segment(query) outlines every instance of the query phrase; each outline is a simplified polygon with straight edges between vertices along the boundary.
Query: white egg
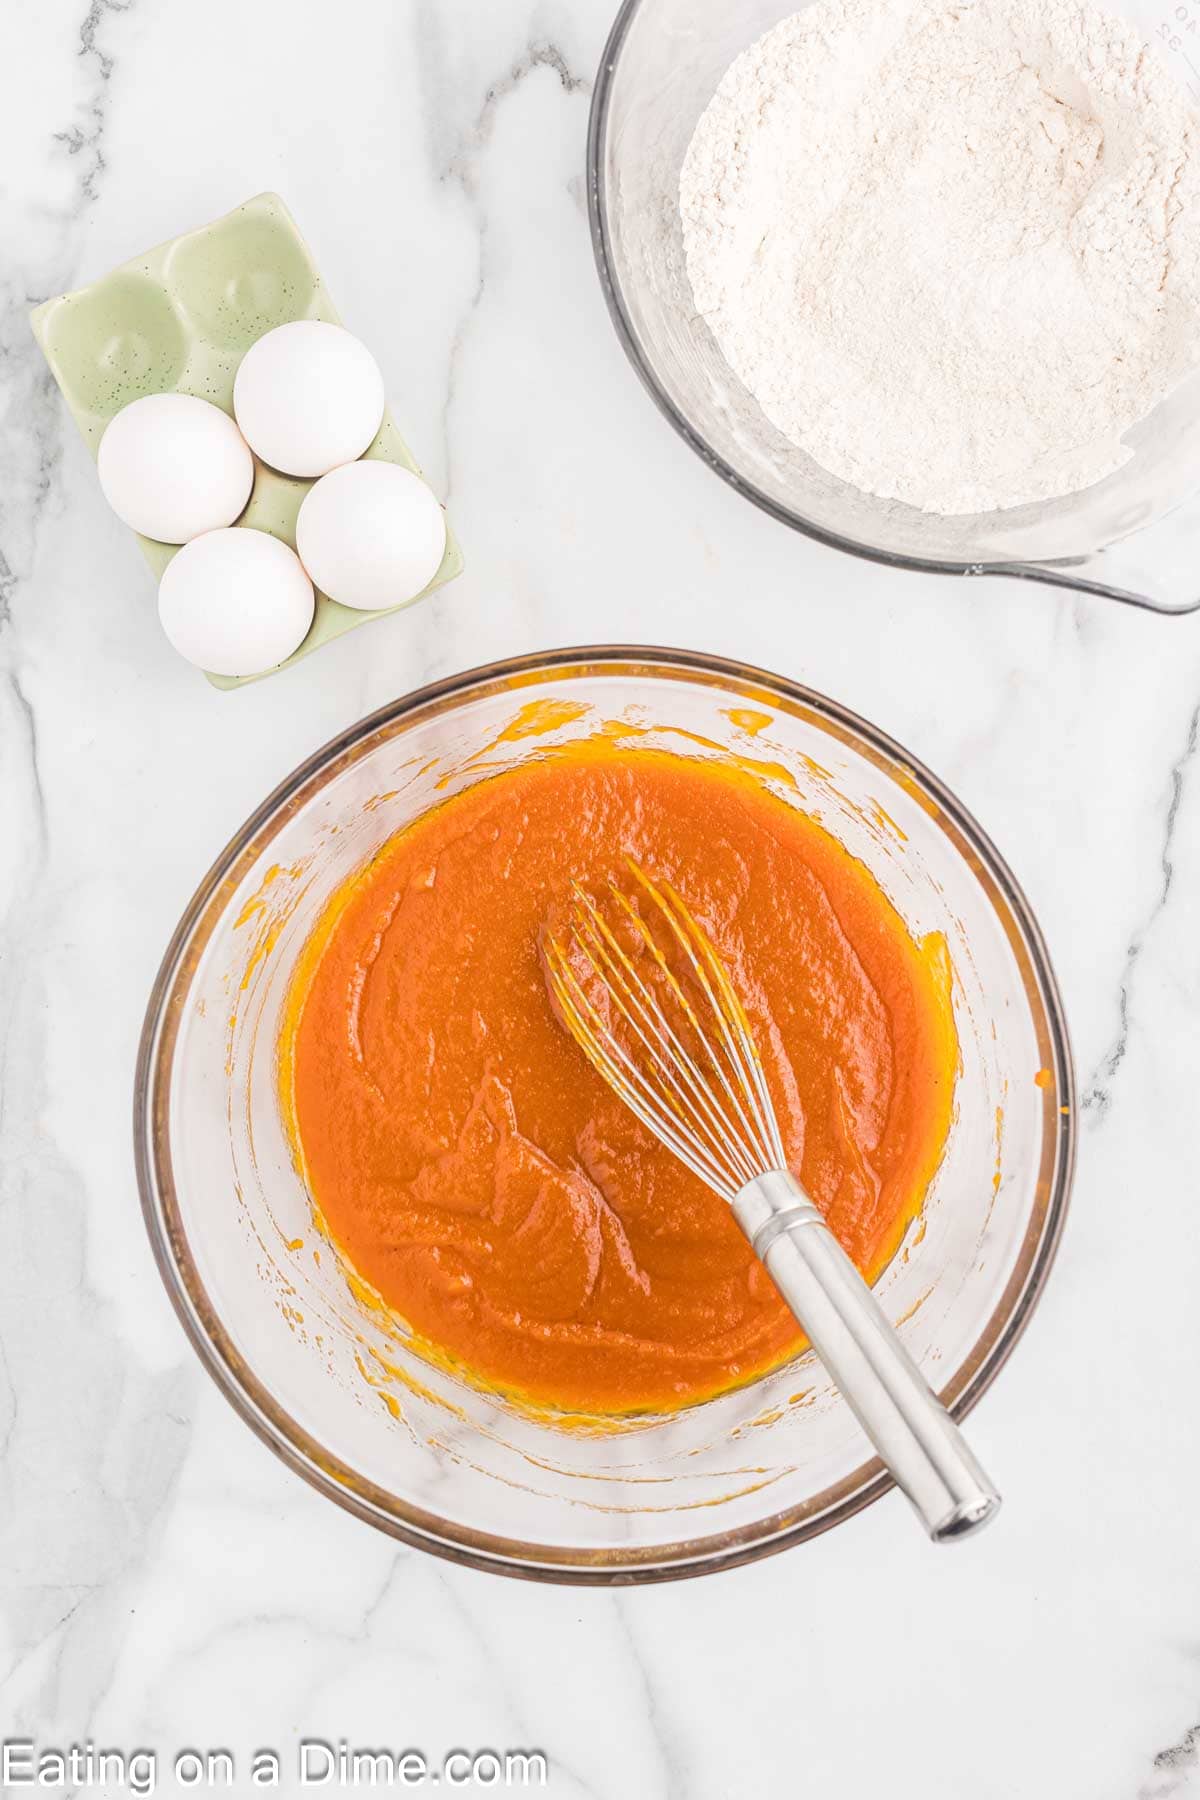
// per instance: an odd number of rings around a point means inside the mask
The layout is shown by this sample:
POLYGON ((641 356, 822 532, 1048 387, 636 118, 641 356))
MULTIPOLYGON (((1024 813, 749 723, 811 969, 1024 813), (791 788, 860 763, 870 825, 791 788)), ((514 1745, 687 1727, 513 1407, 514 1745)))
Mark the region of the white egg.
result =
POLYGON ((351 608, 372 611, 395 606, 418 595, 435 576, 447 545, 444 512, 427 485, 407 468, 372 459, 338 468, 316 483, 301 504, 296 527, 297 550, 306 569, 321 592, 351 608))
POLYGON ((123 408, 106 427, 98 452, 99 485, 112 508, 125 523, 143 536, 169 544, 182 544, 205 532, 231 525, 247 504, 254 478, 253 458, 235 422, 214 404, 185 394, 161 394, 142 397, 123 408))
POLYGON ((312 624, 315 602, 312 584, 291 547, 254 528, 237 527, 210 532, 187 543, 166 567, 159 588, 159 614, 164 631, 175 649, 189 661, 212 673, 231 677, 258 674, 277 665, 299 647, 312 624))
POLYGON ((274 469, 293 476, 317 477, 362 455, 379 430, 385 404, 384 383, 378 364, 362 342, 338 325, 308 320, 290 322, 267 333, 250 348, 239 366, 234 385, 234 411, 241 430, 254 452, 274 469))

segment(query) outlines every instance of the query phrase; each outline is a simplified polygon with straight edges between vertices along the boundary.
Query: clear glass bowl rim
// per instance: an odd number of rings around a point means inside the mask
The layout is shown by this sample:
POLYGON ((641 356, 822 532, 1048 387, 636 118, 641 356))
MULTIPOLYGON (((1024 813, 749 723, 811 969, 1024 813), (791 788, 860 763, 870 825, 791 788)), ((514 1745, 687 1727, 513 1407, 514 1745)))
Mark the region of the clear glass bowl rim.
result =
POLYGON ((1017 1293, 1012 1282, 979 1335, 983 1343, 1009 1305, 984 1355, 972 1357, 969 1377, 949 1405, 956 1420, 968 1413, 1008 1359, 1045 1285, 1065 1223, 1075 1155, 1075 1081, 1065 1013, 1044 939, 1022 890, 992 841, 939 779, 880 729, 816 691, 778 675, 711 654, 657 647, 613 645, 563 648, 479 666, 413 691, 352 724, 299 765, 250 816, 212 864, 187 905, 165 952, 149 997, 136 1063, 133 1114, 135 1166, 143 1216, 155 1261, 171 1302, 199 1359, 239 1416, 287 1466, 344 1509, 407 1544, 469 1567, 542 1581, 608 1586, 676 1579, 738 1566, 818 1535, 879 1498, 894 1485, 877 1460, 865 1463, 850 1491, 796 1523, 778 1514, 738 1530, 656 1547, 649 1551, 575 1552, 495 1536, 425 1514, 365 1480, 312 1439, 275 1401, 230 1341, 203 1288, 183 1228, 170 1159, 168 1126, 172 1059, 189 979, 229 899, 259 855, 261 840, 341 769, 358 760, 372 740, 394 738, 418 719, 453 709, 482 690, 525 689, 567 674, 671 678, 732 686, 784 709, 812 716, 886 771, 900 765, 971 865, 985 872, 1012 914, 1030 1002, 1043 1010, 1061 1109, 1049 1153, 1048 1196, 1041 1227, 1017 1293))

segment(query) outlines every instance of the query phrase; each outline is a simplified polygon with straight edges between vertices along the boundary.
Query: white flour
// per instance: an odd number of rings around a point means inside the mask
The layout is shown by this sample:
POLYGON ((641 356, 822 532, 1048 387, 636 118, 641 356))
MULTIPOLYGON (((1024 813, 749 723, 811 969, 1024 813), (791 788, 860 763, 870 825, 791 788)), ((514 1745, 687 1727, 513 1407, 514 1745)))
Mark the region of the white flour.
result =
POLYGON ((825 468, 862 489, 941 513, 975 512, 1073 492, 1112 472, 1129 454, 1119 440, 1187 371, 1200 353, 1200 117, 1130 27, 1078 0, 823 0, 771 30, 732 64, 699 123, 683 166, 679 201, 693 295, 729 363, 777 427, 825 468))

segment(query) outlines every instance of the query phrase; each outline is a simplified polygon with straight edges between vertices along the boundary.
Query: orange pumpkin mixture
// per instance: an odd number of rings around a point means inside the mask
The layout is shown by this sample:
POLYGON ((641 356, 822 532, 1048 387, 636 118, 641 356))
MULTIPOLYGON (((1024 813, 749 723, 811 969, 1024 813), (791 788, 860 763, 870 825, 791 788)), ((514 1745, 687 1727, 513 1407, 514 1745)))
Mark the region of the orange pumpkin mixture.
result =
POLYGON ((938 1164, 948 1129, 957 1056, 945 949, 939 938, 916 944, 872 876, 820 827, 737 768, 594 740, 490 778, 441 804, 396 836, 332 900, 301 961, 290 1000, 280 1059, 284 1100, 305 1179, 330 1233, 353 1268, 440 1358, 462 1366, 479 1382, 557 1407, 612 1413, 677 1407, 747 1381, 795 1353, 804 1340, 723 1203, 677 1163, 611 1094, 554 1017, 539 957, 541 933, 560 919, 573 878, 596 890, 630 856, 678 888, 724 958, 758 1037, 790 1160, 852 1258, 873 1279, 894 1252, 938 1164))

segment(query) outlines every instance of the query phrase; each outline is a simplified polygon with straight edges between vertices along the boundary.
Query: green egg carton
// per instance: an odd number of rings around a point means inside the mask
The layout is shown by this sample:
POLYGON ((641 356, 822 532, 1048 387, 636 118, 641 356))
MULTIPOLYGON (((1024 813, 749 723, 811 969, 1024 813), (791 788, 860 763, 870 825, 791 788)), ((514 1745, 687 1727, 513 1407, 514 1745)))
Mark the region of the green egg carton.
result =
MULTIPOLYGON (((45 302, 30 315, 35 336, 93 457, 109 420, 128 403, 145 395, 177 391, 213 402, 232 416, 234 376, 244 354, 258 338, 278 325, 303 318, 341 323, 304 240, 279 196, 264 192, 216 221, 128 261, 94 284, 45 302)), ((256 460, 251 498, 237 523, 268 531, 294 549, 296 516, 312 481, 284 476, 256 460)), ((313 623, 303 642, 281 669, 343 633, 401 607, 371 613, 345 607, 318 591, 313 623)), ((365 457, 393 462, 421 474, 388 411, 365 457)), ((446 551, 439 569, 418 600, 459 573, 463 562, 458 545, 448 525, 446 551)), ((178 548, 141 537, 145 557, 159 578, 178 548)), ((261 679, 274 670, 244 677, 206 676, 213 685, 226 690, 261 679)))

